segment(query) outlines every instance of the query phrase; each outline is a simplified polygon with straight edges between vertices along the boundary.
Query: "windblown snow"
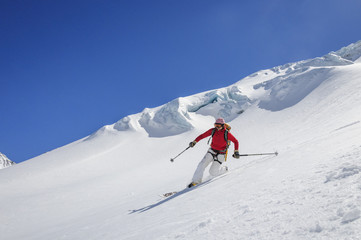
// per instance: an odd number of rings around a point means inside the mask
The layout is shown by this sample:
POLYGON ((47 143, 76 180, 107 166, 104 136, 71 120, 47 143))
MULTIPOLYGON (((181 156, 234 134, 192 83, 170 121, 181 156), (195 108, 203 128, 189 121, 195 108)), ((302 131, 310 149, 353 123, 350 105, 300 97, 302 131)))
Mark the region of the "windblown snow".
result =
POLYGON ((227 87, 176 99, 156 108, 147 108, 140 113, 125 117, 112 125, 105 126, 90 136, 0 172, 1 199, 5 204, 0 205, 0 225, 1 239, 163 239, 357 239, 361 239, 361 68, 361 41, 321 57, 289 64, 257 72, 227 87), (198 163, 208 149, 207 140, 203 140, 180 156, 172 164, 169 160, 185 149, 196 136, 212 127, 216 117, 223 117, 232 127, 232 132, 239 140, 241 153, 279 152, 278 156, 245 157, 238 159, 228 158, 227 163, 230 170, 227 174, 211 179, 206 175, 207 182, 191 191, 181 191, 188 184, 198 163), (182 192, 169 198, 162 198, 160 194, 172 191, 182 192))

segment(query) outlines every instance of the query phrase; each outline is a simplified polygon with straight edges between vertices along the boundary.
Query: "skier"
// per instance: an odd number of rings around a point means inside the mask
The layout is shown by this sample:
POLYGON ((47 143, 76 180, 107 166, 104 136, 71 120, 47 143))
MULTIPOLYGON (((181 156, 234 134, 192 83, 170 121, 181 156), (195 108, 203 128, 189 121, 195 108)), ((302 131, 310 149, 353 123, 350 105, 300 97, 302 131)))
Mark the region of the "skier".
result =
POLYGON ((218 118, 214 124, 215 128, 212 128, 197 137, 194 141, 190 142, 189 146, 194 147, 196 143, 205 138, 212 135, 212 139, 211 146, 201 161, 198 165, 196 170, 193 176, 192 182, 187 186, 190 188, 202 182, 203 174, 206 167, 213 161, 211 166, 209 172, 212 176, 217 176, 222 174, 228 171, 228 166, 222 166, 226 159, 225 158, 228 148, 228 140, 233 141, 235 150, 233 156, 235 159, 240 157, 238 149, 239 144, 237 139, 227 130, 225 126, 225 122, 223 118, 218 118))

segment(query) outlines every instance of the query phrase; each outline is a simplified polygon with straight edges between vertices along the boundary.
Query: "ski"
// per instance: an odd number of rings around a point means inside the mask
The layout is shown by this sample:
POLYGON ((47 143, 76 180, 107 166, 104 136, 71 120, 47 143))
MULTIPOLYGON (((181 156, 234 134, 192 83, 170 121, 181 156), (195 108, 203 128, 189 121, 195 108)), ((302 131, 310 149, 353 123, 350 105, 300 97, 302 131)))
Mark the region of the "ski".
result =
POLYGON ((194 185, 191 187, 187 186, 187 187, 179 191, 174 191, 165 193, 161 195, 163 198, 167 198, 173 196, 177 194, 183 194, 189 191, 196 189, 198 187, 211 181, 213 179, 210 179, 206 181, 196 185, 194 185))
POLYGON ((217 180, 218 179, 222 178, 228 175, 230 173, 229 171, 223 174, 209 179, 199 184, 195 185, 191 187, 188 187, 188 186, 182 190, 178 191, 174 191, 165 193, 161 195, 159 195, 163 197, 164 198, 175 197, 176 194, 180 195, 185 193, 191 191, 208 184, 212 182, 217 180))

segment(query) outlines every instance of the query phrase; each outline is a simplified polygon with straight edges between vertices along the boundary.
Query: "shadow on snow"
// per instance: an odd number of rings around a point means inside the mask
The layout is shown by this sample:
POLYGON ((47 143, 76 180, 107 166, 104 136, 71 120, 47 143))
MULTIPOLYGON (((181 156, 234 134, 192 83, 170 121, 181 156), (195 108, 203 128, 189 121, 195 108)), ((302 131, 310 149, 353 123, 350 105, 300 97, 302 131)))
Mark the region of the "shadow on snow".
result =
POLYGON ((189 192, 194 190, 198 189, 207 185, 213 181, 221 178, 227 176, 227 174, 224 174, 208 180, 198 185, 191 188, 186 188, 158 202, 147 206, 142 208, 133 210, 129 210, 129 214, 140 213, 142 213, 152 209, 161 205, 171 200, 189 192))

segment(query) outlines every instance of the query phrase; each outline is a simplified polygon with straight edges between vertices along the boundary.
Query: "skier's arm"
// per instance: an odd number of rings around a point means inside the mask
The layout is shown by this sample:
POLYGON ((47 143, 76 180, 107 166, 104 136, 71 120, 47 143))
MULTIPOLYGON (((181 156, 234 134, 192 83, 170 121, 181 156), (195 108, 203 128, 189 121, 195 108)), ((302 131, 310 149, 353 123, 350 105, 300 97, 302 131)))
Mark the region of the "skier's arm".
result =
POLYGON ((198 142, 203 139, 211 135, 212 134, 213 128, 210 129, 197 137, 197 138, 193 141, 198 142))
POLYGON ((228 139, 233 142, 235 146, 234 145, 235 151, 237 151, 238 153, 239 144, 238 140, 230 133, 228 133, 228 139))
POLYGON ((194 147, 198 141, 199 141, 206 137, 211 135, 213 130, 214 129, 209 129, 209 130, 200 135, 193 141, 189 143, 189 147, 194 147))

